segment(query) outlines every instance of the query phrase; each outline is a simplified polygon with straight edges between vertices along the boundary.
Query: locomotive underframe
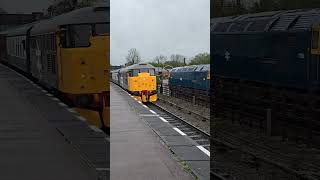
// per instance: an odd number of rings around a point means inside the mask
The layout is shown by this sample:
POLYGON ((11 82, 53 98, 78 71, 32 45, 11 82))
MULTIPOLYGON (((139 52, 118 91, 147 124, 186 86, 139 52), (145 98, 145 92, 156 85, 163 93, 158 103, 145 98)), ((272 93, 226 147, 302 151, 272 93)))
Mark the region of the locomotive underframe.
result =
POLYGON ((195 104, 200 105, 207 107, 210 107, 210 95, 208 91, 196 89, 188 88, 179 86, 175 86, 169 85, 170 92, 170 96, 182 99, 195 104))
POLYGON ((319 119, 320 115, 320 98, 319 89, 315 89, 307 91, 305 90, 293 89, 285 88, 258 83, 251 81, 244 81, 237 79, 230 79, 216 76, 213 83, 214 115, 220 119, 239 124, 243 126, 251 127, 255 129, 259 129, 262 133, 266 133, 272 136, 281 136, 283 140, 290 140, 298 142, 302 142, 312 146, 320 147, 320 123, 319 119))

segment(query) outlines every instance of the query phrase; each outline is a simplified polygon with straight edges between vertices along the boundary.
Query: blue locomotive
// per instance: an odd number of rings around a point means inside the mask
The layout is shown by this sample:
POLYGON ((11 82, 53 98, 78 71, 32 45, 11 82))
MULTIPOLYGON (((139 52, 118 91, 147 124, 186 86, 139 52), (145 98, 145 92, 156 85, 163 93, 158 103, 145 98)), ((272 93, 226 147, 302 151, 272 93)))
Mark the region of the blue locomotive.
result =
POLYGON ((209 91, 210 71, 210 65, 191 65, 193 66, 189 66, 173 68, 170 72, 169 84, 172 88, 174 86, 177 87, 181 87, 185 88, 194 89, 205 91, 209 91))
POLYGON ((214 115, 246 125, 264 130, 269 134, 282 136, 287 139, 300 139, 313 144, 320 144, 315 140, 320 137, 319 111, 320 106, 320 14, 320 9, 301 9, 293 10, 267 12, 230 17, 211 20, 211 57, 215 60, 210 64, 213 72, 211 85, 213 93, 211 101, 214 102, 214 115))
POLYGON ((188 100, 194 100, 194 98, 197 98, 197 102, 202 102, 198 104, 204 104, 209 105, 210 80, 210 65, 208 64, 206 65, 194 65, 182 67, 173 68, 170 72, 169 85, 170 90, 172 95, 178 97, 183 97, 188 100))
POLYGON ((269 12, 245 15, 224 19, 212 24, 211 31, 211 40, 212 56, 215 60, 212 65, 215 65, 214 74, 226 77, 253 81, 285 87, 303 89, 318 88, 320 79, 319 58, 320 51, 319 42, 320 9, 312 9, 310 10, 297 10, 269 12))

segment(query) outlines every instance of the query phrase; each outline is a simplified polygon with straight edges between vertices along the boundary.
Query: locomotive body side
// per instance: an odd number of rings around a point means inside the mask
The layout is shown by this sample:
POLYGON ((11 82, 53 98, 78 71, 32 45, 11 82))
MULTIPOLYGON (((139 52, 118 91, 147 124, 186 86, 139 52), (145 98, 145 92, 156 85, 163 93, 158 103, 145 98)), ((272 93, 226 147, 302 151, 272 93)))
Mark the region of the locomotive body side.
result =
POLYGON ((261 17, 253 15, 246 15, 239 17, 234 20, 229 19, 224 22, 219 22, 212 26, 211 41, 212 56, 214 60, 212 64, 215 76, 234 79, 238 79, 263 83, 278 87, 304 89, 304 90, 318 88, 319 80, 319 72, 316 57, 312 51, 311 45, 319 43, 318 35, 320 31, 313 26, 320 23, 319 9, 312 9, 314 10, 289 11, 270 13, 267 16, 261 17))
POLYGON ((211 55, 214 60, 211 64, 212 80, 211 96, 214 104, 214 117, 224 117, 216 120, 232 123, 241 119, 241 125, 264 131, 270 135, 281 136, 292 140, 296 137, 307 137, 308 143, 318 145, 320 144, 313 140, 319 138, 318 131, 318 122, 320 79, 320 53, 319 39, 320 9, 303 9, 299 10, 292 10, 243 15, 236 18, 228 18, 211 25, 211 55), (299 132, 295 128, 301 128, 299 132), (303 132, 308 133, 297 134, 303 132))

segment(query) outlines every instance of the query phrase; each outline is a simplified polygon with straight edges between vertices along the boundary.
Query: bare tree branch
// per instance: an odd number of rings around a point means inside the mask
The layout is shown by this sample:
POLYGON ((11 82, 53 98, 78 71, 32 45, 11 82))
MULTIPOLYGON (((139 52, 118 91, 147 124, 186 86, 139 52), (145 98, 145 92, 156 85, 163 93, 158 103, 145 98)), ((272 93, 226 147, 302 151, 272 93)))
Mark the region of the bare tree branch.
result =
POLYGON ((133 48, 129 50, 128 53, 127 58, 126 56, 127 64, 128 65, 136 64, 141 62, 141 58, 139 53, 136 48, 133 48))

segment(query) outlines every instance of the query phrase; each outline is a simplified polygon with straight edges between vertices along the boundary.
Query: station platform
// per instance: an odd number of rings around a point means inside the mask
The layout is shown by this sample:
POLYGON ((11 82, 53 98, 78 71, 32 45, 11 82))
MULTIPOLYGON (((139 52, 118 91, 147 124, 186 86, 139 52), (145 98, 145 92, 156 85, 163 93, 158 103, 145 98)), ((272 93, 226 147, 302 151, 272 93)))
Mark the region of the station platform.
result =
MULTIPOLYGON (((183 180, 194 179, 197 177, 190 170, 186 168, 183 162, 188 161, 193 161, 195 164, 200 162, 192 160, 198 160, 199 156, 192 155, 192 152, 188 151, 192 144, 178 133, 170 128, 169 125, 161 123, 161 119, 143 104, 137 101, 125 91, 111 82, 111 104, 111 170, 111 179, 131 179, 135 180, 148 179, 163 179, 174 180, 179 179, 183 180), (168 142, 163 141, 158 132, 154 131, 150 123, 160 128, 162 133, 166 135, 168 141, 178 146, 174 146, 174 148, 179 149, 188 158, 182 158, 167 146, 168 142), (188 145, 184 146, 186 142, 188 145)), ((207 157, 203 154, 200 158, 204 160, 208 163, 208 176, 209 174, 209 162, 207 157)), ((199 179, 205 179, 203 178, 198 176, 199 179)), ((206 169, 202 169, 204 172, 206 169)))
POLYGON ((34 180, 68 180, 72 179, 83 180, 105 180, 109 175, 109 140, 105 133, 96 128, 88 125, 85 119, 78 115, 71 109, 41 87, 12 70, 1 64, 0 65, 0 173, 0 179, 11 180, 31 179, 34 180))

